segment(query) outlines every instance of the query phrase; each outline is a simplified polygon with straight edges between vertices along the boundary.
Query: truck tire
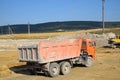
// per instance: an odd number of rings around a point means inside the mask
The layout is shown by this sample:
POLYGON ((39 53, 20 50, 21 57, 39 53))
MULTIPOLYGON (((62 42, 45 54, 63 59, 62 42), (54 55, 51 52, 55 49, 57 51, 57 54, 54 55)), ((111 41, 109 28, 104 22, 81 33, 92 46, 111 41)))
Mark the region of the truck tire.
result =
POLYGON ((62 71, 60 71, 62 75, 68 74, 70 72, 71 68, 71 66, 69 62, 63 62, 60 67, 60 70, 62 71))
POLYGON ((49 71, 48 72, 50 77, 57 77, 58 76, 60 72, 60 68, 59 64, 55 63, 51 63, 49 69, 49 71))
POLYGON ((87 67, 91 67, 93 65, 94 61, 92 57, 90 56, 89 55, 86 62, 85 63, 86 68, 87 67))

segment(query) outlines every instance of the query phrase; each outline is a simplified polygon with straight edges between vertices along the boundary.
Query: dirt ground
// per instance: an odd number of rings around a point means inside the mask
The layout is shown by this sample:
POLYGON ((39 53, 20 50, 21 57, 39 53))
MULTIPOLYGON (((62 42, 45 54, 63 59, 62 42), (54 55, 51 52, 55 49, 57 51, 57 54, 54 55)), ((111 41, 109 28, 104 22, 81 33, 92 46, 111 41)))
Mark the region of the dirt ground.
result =
POLYGON ((55 78, 51 78, 44 75, 45 74, 34 75, 30 75, 26 69, 24 68, 24 64, 26 63, 19 63, 17 57, 18 59, 17 52, 18 51, 6 51, 8 52, 1 51, 0 54, 0 80, 120 80, 120 50, 119 48, 115 49, 107 48, 97 48, 96 51, 96 56, 97 58, 93 66, 88 68, 87 67, 79 66, 81 65, 76 65, 72 68, 70 73, 66 75, 59 75, 59 76, 55 78))

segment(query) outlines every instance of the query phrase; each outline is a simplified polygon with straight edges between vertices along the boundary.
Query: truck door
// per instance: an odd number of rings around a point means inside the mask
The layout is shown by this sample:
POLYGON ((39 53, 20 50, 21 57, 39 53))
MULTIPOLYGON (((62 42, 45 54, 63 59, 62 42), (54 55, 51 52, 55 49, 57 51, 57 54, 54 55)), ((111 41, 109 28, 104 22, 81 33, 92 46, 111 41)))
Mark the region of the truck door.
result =
POLYGON ((87 48, 86 44, 87 46, 86 40, 85 42, 83 39, 82 44, 81 50, 86 53, 87 53, 87 48))
POLYGON ((95 49, 96 43, 93 41, 89 41, 88 44, 88 51, 89 55, 93 55, 94 57, 95 53, 95 49))

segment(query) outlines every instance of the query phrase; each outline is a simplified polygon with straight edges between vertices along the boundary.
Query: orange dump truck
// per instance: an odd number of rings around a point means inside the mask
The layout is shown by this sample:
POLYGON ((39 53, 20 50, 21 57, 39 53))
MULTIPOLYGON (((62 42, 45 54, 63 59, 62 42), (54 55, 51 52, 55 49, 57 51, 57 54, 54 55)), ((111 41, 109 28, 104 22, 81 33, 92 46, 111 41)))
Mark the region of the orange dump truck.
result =
POLYGON ((43 72, 47 75, 52 76, 50 77, 55 77, 59 75, 60 73, 64 75, 69 73, 74 64, 82 64, 88 67, 92 65, 96 57, 95 56, 95 42, 89 39, 88 39, 76 38, 78 39, 74 39, 58 40, 50 40, 40 41, 39 44, 27 45, 20 45, 18 48, 19 61, 22 62, 27 62, 27 65, 30 69, 31 73, 36 73, 43 72))

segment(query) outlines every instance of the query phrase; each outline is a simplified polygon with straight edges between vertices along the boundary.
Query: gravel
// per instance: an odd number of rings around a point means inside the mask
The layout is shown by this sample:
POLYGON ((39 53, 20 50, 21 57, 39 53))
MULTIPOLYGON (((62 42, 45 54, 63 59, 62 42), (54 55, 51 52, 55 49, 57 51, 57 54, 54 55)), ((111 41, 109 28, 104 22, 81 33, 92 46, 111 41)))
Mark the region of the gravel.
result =
POLYGON ((115 33, 111 33, 101 34, 95 34, 87 33, 83 33, 81 34, 67 35, 59 36, 47 39, 50 40, 61 40, 70 39, 81 38, 79 37, 86 39, 91 39, 95 41, 96 43, 97 48, 98 47, 102 47, 108 45, 108 40, 111 38, 115 38, 116 37, 115 33))
POLYGON ((21 40, 0 40, 0 47, 5 48, 3 47, 8 48, 6 47, 11 48, 13 47, 15 49, 17 46, 22 45, 27 45, 38 44, 40 40, 41 41, 48 41, 48 40, 52 41, 50 40, 55 41, 62 41, 66 39, 73 39, 83 37, 81 38, 87 39, 91 39, 95 41, 96 42, 96 46, 98 47, 102 47, 108 45, 108 40, 111 38, 113 38, 117 36, 113 33, 99 34, 84 33, 80 34, 76 34, 70 35, 65 35, 53 37, 46 39, 33 39, 29 40, 27 39, 23 40, 25 39, 21 40))

